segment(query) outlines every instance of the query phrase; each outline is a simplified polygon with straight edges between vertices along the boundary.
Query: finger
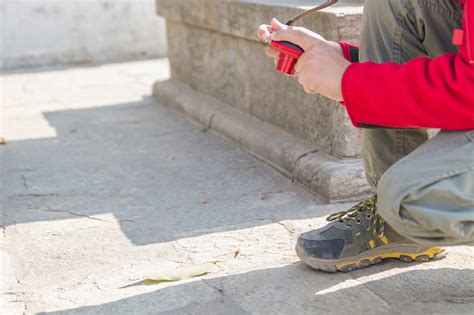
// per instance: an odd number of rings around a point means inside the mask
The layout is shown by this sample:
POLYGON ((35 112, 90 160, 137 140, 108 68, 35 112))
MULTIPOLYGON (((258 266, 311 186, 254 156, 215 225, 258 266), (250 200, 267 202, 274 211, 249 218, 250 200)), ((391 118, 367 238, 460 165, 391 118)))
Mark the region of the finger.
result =
POLYGON ((274 17, 271 21, 271 27, 273 31, 278 31, 289 28, 288 27, 288 26, 282 23, 275 18, 274 17))
POLYGON ((310 94, 315 94, 317 93, 306 80, 302 83, 300 83, 302 86, 305 93, 310 94))
POLYGON ((310 84, 309 78, 307 74, 307 73, 303 72, 298 76, 298 80, 299 84, 303 87, 304 91, 308 94, 315 94, 317 93, 312 85, 313 84, 310 84))
POLYGON ((299 31, 297 31, 292 28, 290 29, 285 29, 272 33, 272 35, 271 39, 274 41, 288 41, 297 45, 301 47, 305 51, 309 49, 312 45, 314 43, 314 39, 299 31))
POLYGON ((306 63, 313 59, 314 57, 313 55, 307 52, 300 57, 299 58, 295 66, 295 73, 300 73, 304 68, 306 63))
POLYGON ((271 26, 263 24, 261 25, 260 25, 257 31, 257 35, 260 40, 267 42, 269 38, 272 31, 273 31, 271 27, 271 26))
POLYGON ((317 92, 312 89, 308 87, 304 86, 303 88, 304 88, 305 93, 310 94, 317 94, 317 92))
POLYGON ((303 60, 304 53, 298 60, 294 68, 295 75, 296 73, 297 75, 301 73, 301 72, 304 67, 304 58, 303 60))
POLYGON ((304 75, 300 74, 299 76, 298 74, 298 83, 304 87, 305 86, 305 82, 304 75))
POLYGON ((280 41, 288 41, 298 45, 306 51, 315 45, 321 44, 326 41, 322 36, 316 33, 310 31, 304 28, 298 27, 291 27, 291 26, 279 31, 276 31, 271 34, 271 40, 280 41))
POLYGON ((270 46, 267 46, 266 50, 265 51, 265 52, 268 57, 275 58, 275 59, 278 58, 279 54, 280 54, 278 50, 275 49, 270 46))

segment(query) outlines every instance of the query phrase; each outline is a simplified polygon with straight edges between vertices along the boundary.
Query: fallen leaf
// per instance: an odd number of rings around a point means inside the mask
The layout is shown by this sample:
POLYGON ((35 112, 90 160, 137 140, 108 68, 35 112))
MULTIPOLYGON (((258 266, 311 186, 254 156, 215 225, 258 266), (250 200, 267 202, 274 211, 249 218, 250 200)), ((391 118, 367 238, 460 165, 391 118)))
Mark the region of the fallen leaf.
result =
POLYGON ((200 202, 202 203, 201 204, 205 205, 209 204, 209 201, 205 200, 200 202))
POLYGON ((209 264, 205 264, 193 266, 181 266, 174 269, 164 269, 157 273, 148 275, 145 280, 141 282, 146 285, 154 284, 158 284, 168 282, 173 282, 185 280, 191 278, 202 276, 214 271, 216 271, 216 266, 213 264, 207 263, 209 264))
POLYGON ((6 140, 2 137, 0 137, 0 145, 2 145, 6 144, 6 140))
POLYGON ((240 253, 240 249, 238 249, 234 254, 234 260, 240 253))

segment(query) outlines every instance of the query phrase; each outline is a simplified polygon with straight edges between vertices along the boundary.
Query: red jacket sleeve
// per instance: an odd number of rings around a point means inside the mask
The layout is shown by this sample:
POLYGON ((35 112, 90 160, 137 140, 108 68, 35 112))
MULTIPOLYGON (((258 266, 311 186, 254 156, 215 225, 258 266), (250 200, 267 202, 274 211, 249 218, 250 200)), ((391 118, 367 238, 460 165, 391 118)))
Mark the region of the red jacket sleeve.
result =
POLYGON ((459 54, 446 54, 434 59, 424 58, 417 58, 402 65, 391 63, 378 64, 370 62, 351 64, 344 74, 342 81, 342 91, 345 105, 354 125, 365 124, 401 128, 437 128, 449 130, 461 130, 474 129, 474 0, 467 0, 464 5, 464 21, 462 34, 462 41, 459 54))
POLYGON ((345 59, 351 62, 358 62, 359 60, 359 49, 357 46, 350 44, 346 42, 339 42, 339 44, 341 47, 345 59))

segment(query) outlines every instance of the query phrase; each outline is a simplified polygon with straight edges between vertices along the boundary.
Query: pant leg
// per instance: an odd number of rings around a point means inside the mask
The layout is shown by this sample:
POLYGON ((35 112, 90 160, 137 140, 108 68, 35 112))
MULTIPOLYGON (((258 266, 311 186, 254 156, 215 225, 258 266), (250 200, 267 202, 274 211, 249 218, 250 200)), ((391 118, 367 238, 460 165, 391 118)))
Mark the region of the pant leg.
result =
POLYGON ((450 245, 474 243, 474 131, 463 131, 455 132, 441 131, 438 135, 395 164, 382 176, 378 189, 378 212, 394 230, 415 242, 426 245, 450 245))
MULTIPOLYGON (((360 61, 389 62, 404 63, 416 57, 425 56, 434 57, 447 52, 456 52, 457 48, 451 44, 453 30, 461 26, 462 16, 461 8, 452 0, 367 0, 365 6, 363 18, 360 51, 360 61)), ((373 187, 377 187, 380 178, 388 168, 400 159, 414 150, 428 139, 428 134, 426 130, 418 129, 387 129, 382 128, 378 129, 362 129, 363 146, 362 155, 368 181, 373 187)))

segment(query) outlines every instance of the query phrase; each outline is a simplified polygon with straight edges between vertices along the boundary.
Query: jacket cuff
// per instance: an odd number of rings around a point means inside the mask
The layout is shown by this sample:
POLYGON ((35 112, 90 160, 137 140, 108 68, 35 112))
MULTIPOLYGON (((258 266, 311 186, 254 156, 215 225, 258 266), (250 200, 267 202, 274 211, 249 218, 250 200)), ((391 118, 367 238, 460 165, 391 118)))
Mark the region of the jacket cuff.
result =
POLYGON ((359 49, 357 46, 344 42, 339 42, 337 43, 341 46, 343 53, 345 59, 353 63, 354 62, 359 62, 359 49))

